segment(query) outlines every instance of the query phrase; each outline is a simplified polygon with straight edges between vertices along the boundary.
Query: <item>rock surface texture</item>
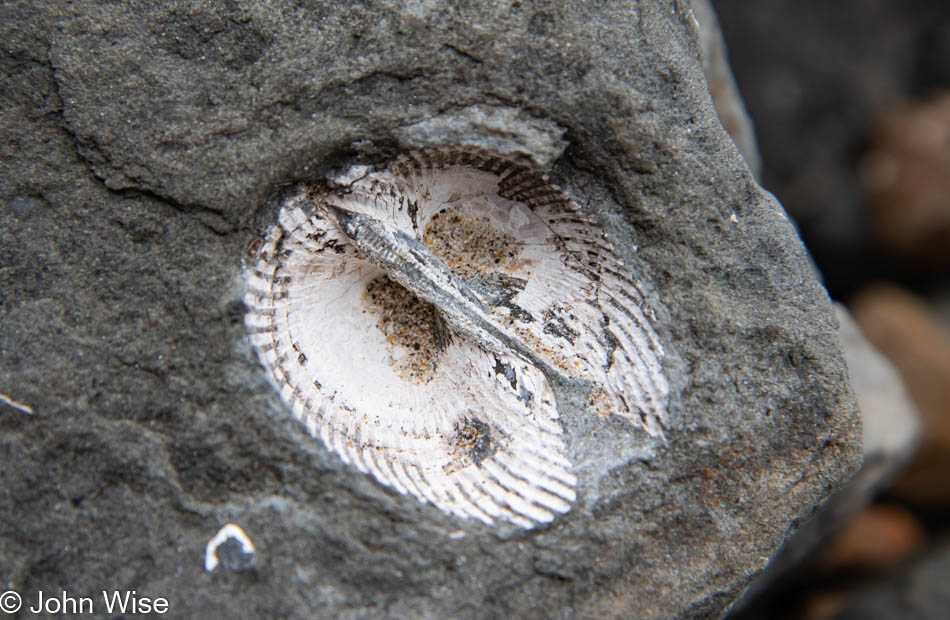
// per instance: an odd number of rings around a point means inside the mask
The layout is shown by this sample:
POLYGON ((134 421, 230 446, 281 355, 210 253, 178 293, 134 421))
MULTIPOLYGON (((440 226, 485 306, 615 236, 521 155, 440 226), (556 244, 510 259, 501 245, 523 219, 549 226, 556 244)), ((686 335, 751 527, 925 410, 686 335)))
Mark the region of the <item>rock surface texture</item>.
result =
MULTIPOLYGON (((892 364, 866 339, 859 326, 843 305, 835 303, 834 309, 839 325, 839 336, 854 392, 860 409, 863 426, 863 462, 860 471, 829 501, 824 504, 810 521, 795 534, 772 560, 767 570, 758 577, 731 610, 731 618, 758 617, 764 613, 761 608, 775 600, 776 592, 785 584, 815 570, 813 559, 819 552, 828 552, 834 536, 847 527, 854 528, 852 536, 872 549, 875 544, 879 545, 881 556, 885 556, 889 539, 875 530, 876 540, 870 540, 865 533, 875 526, 874 513, 865 516, 864 522, 855 525, 855 518, 892 482, 915 454, 920 440, 921 428, 918 411, 908 394, 900 375, 892 364)), ((911 531, 894 543, 893 547, 911 546, 919 539, 920 533, 908 526, 911 531)), ((839 556, 844 560, 858 555, 849 548, 850 539, 836 542, 839 556)))
POLYGON ((861 454, 861 430, 827 295, 810 274, 804 249, 778 203, 758 187, 718 120, 704 80, 695 19, 684 1, 628 1, 597 4, 444 3, 155 3, 131 13, 127 6, 25 2, 1 7, 0 164, 0 446, 4 494, 0 498, 0 577, 29 601, 40 589, 88 597, 113 588, 168 598, 173 617, 703 617, 720 615, 789 535, 856 470, 861 454), (444 140, 459 141, 535 161, 603 228, 654 306, 670 393, 664 440, 585 410, 579 385, 556 386, 558 411, 578 485, 571 510, 537 530, 457 519, 391 490, 345 465, 293 421, 252 353, 244 323, 242 255, 273 217, 280 189, 444 140), (241 527, 255 547, 254 563, 227 562, 210 574, 203 569, 206 543, 229 521, 241 527))
POLYGON ((699 26, 699 37, 702 61, 710 94, 722 125, 734 140, 737 147, 755 176, 759 177, 761 168, 761 158, 756 141, 754 129, 731 71, 723 38, 715 11, 709 0, 691 0, 691 5, 699 26))

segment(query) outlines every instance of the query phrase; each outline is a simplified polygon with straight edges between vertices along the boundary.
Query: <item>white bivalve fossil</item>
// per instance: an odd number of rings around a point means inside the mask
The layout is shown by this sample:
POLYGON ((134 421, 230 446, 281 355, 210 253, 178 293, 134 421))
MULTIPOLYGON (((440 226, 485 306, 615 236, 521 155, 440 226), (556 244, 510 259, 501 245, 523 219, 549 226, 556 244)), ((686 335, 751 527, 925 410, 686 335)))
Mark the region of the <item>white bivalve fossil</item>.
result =
POLYGON ((661 434, 668 389, 661 367, 663 352, 639 288, 611 249, 601 229, 581 213, 574 202, 536 170, 494 153, 470 148, 441 148, 412 152, 381 171, 348 174, 349 182, 329 192, 305 187, 282 205, 277 222, 247 257, 246 323, 254 344, 278 391, 298 419, 346 462, 374 475, 380 482, 458 516, 506 520, 527 528, 568 511, 576 495, 550 381, 559 378, 588 381, 587 409, 593 414, 619 415, 653 435, 661 434))

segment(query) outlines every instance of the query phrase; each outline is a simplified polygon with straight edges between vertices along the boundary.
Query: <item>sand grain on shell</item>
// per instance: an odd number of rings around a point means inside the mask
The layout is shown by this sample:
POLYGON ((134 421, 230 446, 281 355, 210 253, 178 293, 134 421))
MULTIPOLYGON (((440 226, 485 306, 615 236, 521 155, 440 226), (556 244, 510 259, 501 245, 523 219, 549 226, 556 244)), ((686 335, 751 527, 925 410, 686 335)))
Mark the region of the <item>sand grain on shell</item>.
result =
POLYGON ((416 383, 425 383, 431 380, 438 365, 438 358, 443 345, 440 335, 444 331, 435 308, 430 304, 419 299, 413 293, 384 276, 371 281, 367 286, 364 295, 364 301, 368 312, 377 316, 377 325, 393 348, 391 352, 391 363, 403 379, 416 383))

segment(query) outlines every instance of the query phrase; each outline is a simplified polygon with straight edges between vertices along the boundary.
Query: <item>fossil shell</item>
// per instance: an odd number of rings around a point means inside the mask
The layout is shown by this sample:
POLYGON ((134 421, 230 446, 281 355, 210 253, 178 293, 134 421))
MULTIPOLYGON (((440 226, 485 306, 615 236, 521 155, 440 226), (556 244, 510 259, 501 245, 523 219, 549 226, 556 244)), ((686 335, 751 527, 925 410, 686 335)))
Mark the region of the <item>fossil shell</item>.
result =
POLYGON ((380 172, 354 168, 339 189, 325 193, 306 186, 281 206, 278 222, 251 251, 247 266, 246 321, 254 344, 282 398, 309 430, 342 458, 383 483, 455 515, 491 522, 500 518, 528 528, 568 510, 576 495, 550 380, 559 377, 589 381, 588 411, 621 416, 653 435, 660 435, 668 389, 661 367, 662 349, 640 290, 611 249, 601 229, 581 213, 576 204, 536 170, 490 152, 464 148, 442 148, 411 152, 380 172))

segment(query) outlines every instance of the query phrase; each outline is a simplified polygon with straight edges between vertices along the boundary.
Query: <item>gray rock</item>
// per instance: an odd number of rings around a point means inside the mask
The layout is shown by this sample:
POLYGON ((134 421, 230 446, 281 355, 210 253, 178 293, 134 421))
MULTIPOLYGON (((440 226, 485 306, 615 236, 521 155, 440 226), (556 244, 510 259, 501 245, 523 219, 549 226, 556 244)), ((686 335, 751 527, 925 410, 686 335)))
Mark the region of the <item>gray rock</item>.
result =
POLYGON ((728 59, 726 47, 715 12, 709 0, 690 0, 695 15, 699 24, 699 34, 702 62, 709 90, 718 115, 725 129, 730 135, 756 177, 760 176, 761 162, 752 121, 749 117, 731 70, 728 59))
POLYGON ((863 431, 864 460, 861 472, 849 483, 852 486, 861 481, 862 492, 867 495, 882 489, 915 453, 920 437, 921 426, 917 409, 911 400, 899 374, 892 364, 867 341, 856 322, 843 305, 835 303, 835 312, 840 324, 839 333, 852 384, 862 416, 863 431))
POLYGON ((683 1, 564 3, 540 7, 492 2, 446 7, 441 3, 168 3, 140 7, 23 3, 1 7, 2 59, 0 173, 0 392, 34 410, 33 416, 0 402, 4 492, 0 501, 0 561, 7 584, 30 598, 40 589, 90 596, 107 587, 166 597, 176 617, 546 616, 694 617, 719 615, 788 536, 853 473, 860 460, 861 431, 827 296, 809 273, 805 252, 777 202, 760 188, 718 120, 702 77, 695 20, 683 1), (473 128, 466 141, 552 162, 549 174, 601 222, 645 285, 664 347, 671 397, 667 441, 658 444, 618 423, 564 415, 573 453, 601 454, 579 466, 578 502, 550 527, 528 531, 453 520, 346 467, 292 422, 251 353, 242 322, 240 260, 282 187, 363 161, 373 163, 440 133, 462 140, 465 124, 473 128), (207 541, 228 521, 239 522, 256 547, 254 571, 206 573, 202 561, 207 541))
POLYGON ((767 605, 770 596, 784 584, 792 582, 811 567, 810 562, 827 542, 873 501, 876 495, 883 491, 915 454, 919 442, 921 426, 917 409, 908 395, 902 379, 892 364, 867 341, 856 322, 843 305, 835 302, 834 310, 839 323, 839 336, 862 419, 864 456, 861 469, 836 495, 822 505, 817 514, 788 541, 766 570, 750 587, 740 601, 734 605, 730 618, 758 617, 752 610, 767 605))

